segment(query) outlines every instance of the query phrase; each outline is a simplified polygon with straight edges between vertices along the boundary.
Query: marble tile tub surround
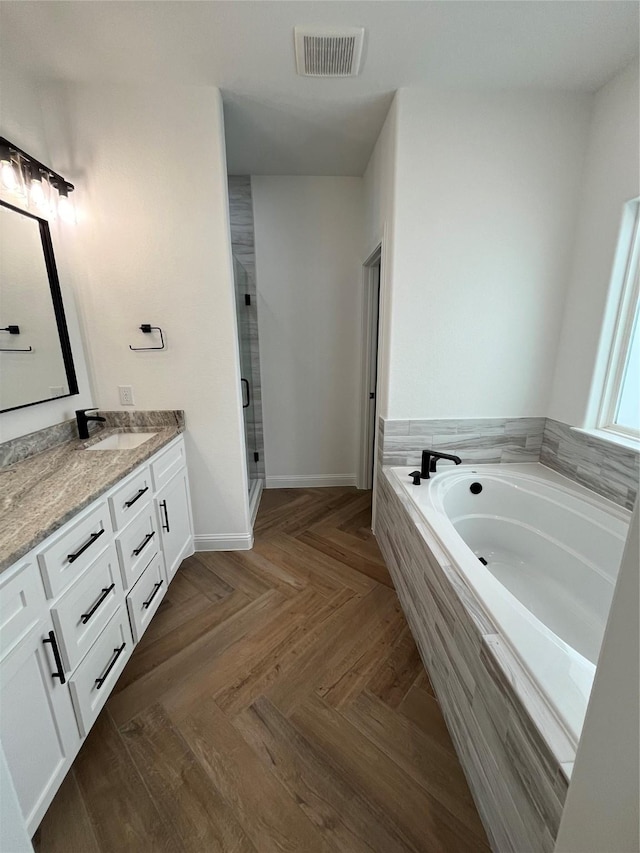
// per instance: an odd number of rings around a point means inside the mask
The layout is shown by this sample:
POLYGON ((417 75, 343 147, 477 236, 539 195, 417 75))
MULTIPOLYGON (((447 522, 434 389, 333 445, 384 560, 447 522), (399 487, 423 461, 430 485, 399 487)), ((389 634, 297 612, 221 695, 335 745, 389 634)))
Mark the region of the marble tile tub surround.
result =
MULTIPOLYGON (((103 413, 117 415, 118 426, 105 425, 88 442, 75 438, 63 441, 26 456, 8 466, 0 467, 0 571, 6 569, 35 547, 63 524, 181 433, 184 429, 184 417, 182 412, 146 413, 103 413), (84 447, 96 439, 125 430, 148 431, 151 427, 156 435, 136 448, 122 451, 86 452, 84 447), (126 425, 121 414, 134 415, 126 425)), ((36 440, 30 447, 39 446, 36 440)), ((57 434, 65 434, 60 429, 57 434)))
POLYGON ((493 849, 502 853, 536 853, 553 851, 575 754, 574 748, 490 620, 453 566, 447 560, 407 497, 382 474, 379 479, 376 535, 407 619, 440 702, 450 732, 493 849))
POLYGON ((605 440, 578 431, 561 422, 551 419, 546 419, 540 458, 540 462, 622 506, 632 511, 636 500, 640 483, 640 453, 605 440))
POLYGON ((253 395, 257 449, 260 457, 257 464, 258 477, 265 480, 264 440, 261 383, 260 364, 260 353, 257 306, 257 286, 253 208, 250 176, 228 176, 228 183, 231 241, 233 254, 247 271, 248 277, 248 291, 253 303, 247 308, 249 312, 250 348, 250 355, 253 379, 253 395))
POLYGON ((510 419, 443 419, 403 420, 379 419, 379 445, 382 449, 382 465, 420 465, 422 449, 429 448, 459 455, 464 463, 540 462, 626 508, 633 509, 640 482, 640 453, 578 431, 563 423, 548 418, 529 417, 510 419))
POLYGON ((420 465, 422 449, 428 448, 459 455, 465 463, 538 462, 542 445, 545 418, 528 417, 523 418, 394 420, 379 418, 379 425, 384 465, 420 465))

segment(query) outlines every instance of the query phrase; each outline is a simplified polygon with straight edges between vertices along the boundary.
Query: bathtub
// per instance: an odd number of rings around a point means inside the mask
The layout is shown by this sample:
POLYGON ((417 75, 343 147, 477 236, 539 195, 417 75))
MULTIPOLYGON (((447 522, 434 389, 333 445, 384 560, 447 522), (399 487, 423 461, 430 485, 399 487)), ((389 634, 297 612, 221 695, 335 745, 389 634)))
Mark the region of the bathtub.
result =
POLYGON ((441 471, 414 487, 407 468, 385 468, 388 477, 401 485, 418 509, 447 560, 462 577, 496 631, 520 661, 575 747, 579 740, 630 518, 629 512, 538 463, 447 466, 440 462, 441 471))

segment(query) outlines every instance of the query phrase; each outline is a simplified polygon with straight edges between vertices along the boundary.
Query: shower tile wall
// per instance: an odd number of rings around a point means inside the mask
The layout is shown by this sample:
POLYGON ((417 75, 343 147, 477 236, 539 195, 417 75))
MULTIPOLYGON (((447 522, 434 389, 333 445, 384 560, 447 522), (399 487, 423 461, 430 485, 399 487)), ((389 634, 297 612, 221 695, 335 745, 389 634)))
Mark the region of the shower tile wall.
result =
POLYGON ((247 271, 249 283, 248 290, 251 300, 251 306, 247 309, 250 313, 250 340, 253 381, 253 394, 257 448, 260 456, 257 466, 258 475, 263 481, 265 477, 264 442, 263 424, 257 303, 255 251, 253 209, 251 190, 251 181, 249 176, 228 176, 228 182, 231 238, 233 254, 247 271))

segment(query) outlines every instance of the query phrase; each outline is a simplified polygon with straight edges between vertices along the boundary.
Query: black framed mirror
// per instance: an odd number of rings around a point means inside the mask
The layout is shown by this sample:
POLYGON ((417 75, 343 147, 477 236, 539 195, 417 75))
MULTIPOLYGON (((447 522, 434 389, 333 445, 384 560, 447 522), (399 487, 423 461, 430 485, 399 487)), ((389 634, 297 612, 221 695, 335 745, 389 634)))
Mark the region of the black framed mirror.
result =
POLYGON ((0 200, 0 412, 6 412, 79 393, 48 221, 0 200))

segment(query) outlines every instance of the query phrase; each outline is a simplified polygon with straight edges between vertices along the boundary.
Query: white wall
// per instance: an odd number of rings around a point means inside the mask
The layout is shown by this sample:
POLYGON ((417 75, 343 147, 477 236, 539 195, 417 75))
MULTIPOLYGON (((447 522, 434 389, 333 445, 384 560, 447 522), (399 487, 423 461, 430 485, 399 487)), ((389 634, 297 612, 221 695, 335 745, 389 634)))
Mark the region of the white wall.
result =
POLYGON ((548 405, 570 260, 591 97, 558 93, 529 93, 433 92, 422 89, 401 89, 397 96, 397 141, 388 417, 397 418, 540 416, 548 405))
POLYGON ((639 585, 640 543, 639 511, 636 505, 618 578, 571 781, 556 845, 556 853, 637 853, 640 849, 640 793, 639 766, 640 744, 640 654, 639 585))
POLYGON ((369 257, 378 246, 382 244, 382 254, 380 288, 380 306, 378 352, 378 377, 377 416, 386 417, 388 412, 389 367, 389 348, 391 313, 391 291, 394 249, 395 221, 395 184, 397 117, 397 99, 394 98, 366 169, 363 180, 364 214, 364 247, 363 260, 369 257))
POLYGON ((220 536, 250 541, 229 230, 222 108, 218 89, 201 87, 82 85, 62 90, 56 140, 71 161, 83 163, 87 202, 84 218, 78 228, 87 264, 87 279, 82 289, 83 315, 90 344, 96 403, 104 409, 120 409, 117 385, 132 385, 138 409, 185 409, 187 427, 186 438, 197 547, 215 547, 220 536), (143 321, 163 327, 168 345, 166 352, 134 353, 128 347, 150 344, 138 329, 143 321))
POLYGON ((267 486, 301 485, 307 482, 356 482, 359 398, 360 320, 362 285, 362 178, 335 177, 252 177, 254 212, 267 486))
MULTIPOLYGON (((52 239, 80 394, 5 413, 0 415, 0 441, 5 441, 73 418, 75 409, 92 406, 92 396, 77 308, 77 293, 84 283, 83 265, 78 258, 78 244, 80 237, 77 228, 57 220, 50 224, 52 239)), ((68 170, 68 163, 49 135, 43 108, 43 91, 35 84, 16 74, 9 68, 2 68, 2 112, 0 124, 0 134, 74 182, 77 176, 68 170)), ((1 197, 10 203, 17 203, 11 195, 4 193, 1 197)), ((58 107, 49 99, 48 107, 54 110, 58 107)), ((76 196, 83 194, 79 188, 76 196)))
POLYGON ((582 181, 582 191, 572 267, 551 399, 548 415, 553 418, 577 426, 594 426, 597 403, 590 391, 601 387, 607 358, 598 358, 600 342, 607 348, 607 332, 614 318, 611 311, 605 315, 613 262, 624 203, 640 194, 639 165, 639 88, 637 63, 636 62, 597 93, 591 120, 587 156, 582 181))

